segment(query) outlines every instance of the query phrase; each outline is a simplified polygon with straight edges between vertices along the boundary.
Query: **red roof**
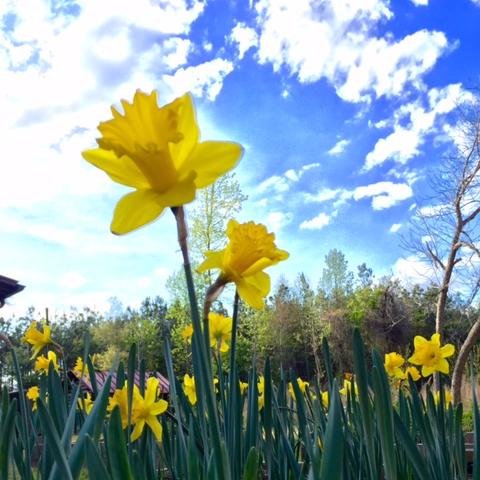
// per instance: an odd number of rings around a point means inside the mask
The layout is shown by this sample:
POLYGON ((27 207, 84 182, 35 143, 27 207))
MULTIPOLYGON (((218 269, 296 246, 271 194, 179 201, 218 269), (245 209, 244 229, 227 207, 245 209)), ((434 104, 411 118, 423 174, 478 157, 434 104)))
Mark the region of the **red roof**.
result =
MULTIPOLYGON (((148 378, 155 377, 159 379, 159 384, 160 394, 169 394, 169 380, 158 372, 145 372, 145 383, 148 378)), ((109 371, 96 371, 95 374, 96 385, 98 390, 101 390, 109 374, 109 371)), ((93 389, 90 381, 90 377, 87 375, 81 378, 82 389, 93 394, 93 389)), ((112 377, 109 394, 112 396, 117 387, 117 375, 114 371, 111 376, 112 377)), ((137 369, 134 374, 134 384, 140 387, 140 373, 137 369)), ((78 377, 71 371, 69 371, 69 377, 74 380, 78 381, 78 377)))

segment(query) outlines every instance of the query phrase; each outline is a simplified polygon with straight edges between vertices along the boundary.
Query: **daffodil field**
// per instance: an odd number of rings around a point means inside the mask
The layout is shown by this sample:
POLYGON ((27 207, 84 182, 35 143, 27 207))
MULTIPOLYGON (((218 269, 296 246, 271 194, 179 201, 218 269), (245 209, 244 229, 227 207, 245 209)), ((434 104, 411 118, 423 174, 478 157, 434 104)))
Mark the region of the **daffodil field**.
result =
MULTIPOLYGON (((118 200, 110 230, 120 236, 156 220, 165 209, 170 209, 175 218, 190 306, 191 323, 180 334, 191 353, 191 372, 176 377, 168 331, 163 340, 168 392, 163 391, 156 376, 150 376, 133 343, 127 362, 115 361, 103 385, 98 385, 94 362, 89 353, 89 339, 86 335, 84 353, 74 365, 65 365, 62 345, 56 342, 48 323, 32 323, 21 339, 31 346, 31 361, 39 382, 25 391, 15 349, 9 348, 16 370, 18 397, 10 395, 4 387, 0 402, 0 479, 199 479, 354 479, 423 480, 480 479, 480 416, 474 387, 472 399, 474 434, 470 443, 462 428, 463 404, 453 405, 448 385, 455 348, 434 332, 429 339, 416 335, 409 359, 393 351, 382 356, 366 350, 358 329, 353 334, 353 372, 335 372, 327 340, 321 338, 322 370, 314 379, 302 379, 293 371, 273 372, 268 357, 261 369, 253 359, 248 378, 240 376, 237 365, 237 331, 240 302, 261 310, 270 289, 270 277, 264 270, 288 259, 289 254, 275 245, 275 236, 259 223, 228 221, 225 249, 206 252, 198 270, 218 272, 218 276, 206 292, 204 305, 199 310, 189 257, 187 221, 183 205, 193 201, 197 190, 209 185, 236 165, 242 154, 242 146, 232 142, 200 141, 193 102, 188 94, 160 108, 154 91, 149 95, 137 91, 132 103, 122 101, 123 113, 112 108, 113 119, 100 123, 98 148, 83 152, 84 159, 107 173, 115 181, 134 190, 118 200), (213 306, 228 284, 235 285, 231 318, 214 311, 213 306), (82 378, 90 383, 92 392, 84 392, 82 378), (75 381, 66 374, 72 370, 75 381)), ((10 339, 1 337, 8 347, 10 339)))

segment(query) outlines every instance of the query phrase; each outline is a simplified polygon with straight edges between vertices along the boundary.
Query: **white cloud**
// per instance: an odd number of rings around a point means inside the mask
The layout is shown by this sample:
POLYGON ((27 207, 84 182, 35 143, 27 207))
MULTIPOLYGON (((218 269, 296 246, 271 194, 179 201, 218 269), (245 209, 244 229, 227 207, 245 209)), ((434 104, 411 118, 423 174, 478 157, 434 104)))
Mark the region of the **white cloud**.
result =
POLYGON ((292 214, 288 212, 275 211, 269 213, 265 219, 264 223, 265 223, 269 231, 277 233, 284 227, 292 222, 293 216, 292 214))
POLYGON ((289 190, 289 185, 287 179, 283 177, 277 176, 279 175, 274 175, 261 182, 258 186, 257 189, 258 192, 262 193, 268 190, 273 190, 279 193, 285 192, 289 190))
POLYGON ((255 4, 259 39, 257 57, 261 64, 271 63, 275 72, 285 68, 302 83, 312 83, 324 78, 332 84, 341 98, 351 102, 369 101, 373 97, 400 95, 408 84, 418 88, 422 86, 422 76, 431 69, 447 46, 446 36, 441 32, 421 30, 395 41, 391 35, 380 38, 374 36, 378 24, 394 17, 387 0, 370 0, 356 3, 348 0, 327 0, 321 3, 310 0, 260 0, 255 4))
POLYGON ((195 95, 201 97, 205 97, 212 101, 217 97, 221 90, 223 85, 223 79, 234 70, 233 63, 228 60, 217 58, 198 65, 179 68, 173 75, 164 75, 163 80, 170 89, 174 96, 178 96, 187 91, 191 92, 195 95))
POLYGON ((402 226, 402 224, 400 223, 395 223, 393 224, 392 224, 389 230, 389 233, 395 233, 399 231, 402 226))
POLYGON ((461 98, 467 98, 470 94, 464 91, 461 84, 451 84, 441 89, 433 88, 427 93, 428 105, 422 105, 420 100, 403 105, 395 112, 393 122, 393 132, 377 141, 372 151, 367 154, 363 170, 369 170, 390 160, 400 164, 404 164, 414 157, 418 155, 427 135, 435 131, 437 122, 454 109, 461 98))
POLYGON ((285 172, 281 176, 277 175, 274 175, 266 179, 259 184, 256 189, 258 192, 262 193, 268 190, 272 190, 278 193, 282 193, 287 192, 290 188, 291 184, 297 182, 301 179, 305 172, 315 168, 317 168, 321 165, 318 163, 313 163, 304 165, 298 169, 290 169, 285 172))
POLYGON ((413 193, 411 187, 406 184, 396 184, 392 182, 383 181, 385 182, 379 182, 365 186, 358 187, 354 189, 353 194, 354 201, 372 197, 372 208, 375 210, 382 210, 391 207, 408 198, 412 197, 413 193))
POLYGON ((334 200, 333 207, 337 209, 351 199, 358 201, 367 198, 372 198, 372 208, 375 210, 381 210, 389 208, 408 198, 412 197, 413 193, 411 187, 405 183, 395 183, 388 181, 383 181, 363 186, 359 186, 351 190, 323 188, 316 194, 305 193, 304 197, 306 201, 320 203, 334 200))
POLYGON ((248 27, 244 22, 240 22, 233 28, 229 38, 231 42, 235 43, 238 50, 238 57, 241 61, 247 51, 252 48, 258 46, 258 36, 254 28, 248 27))
POLYGON ((416 6, 428 6, 429 2, 429 0, 411 0, 412 3, 416 6))
POLYGON ((342 139, 337 142, 327 153, 330 155, 334 156, 342 154, 350 143, 350 140, 342 139))
POLYGON ((320 230, 326 226, 330 223, 330 216, 322 212, 312 219, 303 221, 300 225, 299 228, 303 230, 320 230))
POLYGON ((392 268, 394 278, 399 279, 404 284, 408 284, 412 285, 417 284, 424 285, 429 284, 433 274, 431 267, 427 263, 423 262, 420 258, 412 254, 411 256, 399 258, 394 264, 392 268))

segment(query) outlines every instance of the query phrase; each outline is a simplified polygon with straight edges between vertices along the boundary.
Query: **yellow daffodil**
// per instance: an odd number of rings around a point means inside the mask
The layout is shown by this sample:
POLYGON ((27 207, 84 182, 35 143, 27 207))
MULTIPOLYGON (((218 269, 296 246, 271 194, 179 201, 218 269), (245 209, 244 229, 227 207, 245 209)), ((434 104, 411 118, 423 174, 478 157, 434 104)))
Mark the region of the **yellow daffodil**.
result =
POLYGON ((412 366, 410 366, 405 369, 405 379, 406 377, 407 379, 409 374, 411 376, 413 381, 416 381, 420 379, 421 377, 421 375, 419 371, 416 367, 412 366))
POLYGON ((34 412, 37 408, 37 401, 40 395, 40 390, 38 386, 32 386, 27 390, 26 395, 27 398, 32 401, 32 409, 34 412))
POLYGON ((351 391, 353 386, 355 394, 358 394, 358 388, 356 382, 346 379, 344 379, 343 384, 343 388, 339 390, 339 394, 347 396, 350 391, 351 391))
POLYGON ((168 402, 162 399, 157 399, 157 395, 159 383, 158 379, 154 377, 149 377, 146 384, 145 394, 143 397, 135 385, 134 390, 132 413, 132 422, 134 426, 132 433, 131 440, 135 442, 141 435, 146 424, 151 429, 157 441, 160 442, 162 437, 162 427, 157 417, 166 411, 168 406, 168 402))
MULTIPOLYGON (((303 381, 299 376, 296 380, 301 392, 304 394, 306 393, 306 389, 309 385, 309 382, 303 381)), ((288 391, 292 398, 295 400, 295 392, 293 386, 291 382, 289 382, 288 387, 288 391)))
POLYGON ((42 355, 42 356, 37 357, 36 362, 35 360, 34 370, 40 373, 48 374, 49 364, 52 363, 55 370, 58 371, 59 367, 57 361, 57 357, 55 352, 49 350, 47 356, 42 355))
POLYGON ((436 333, 432 335, 430 341, 421 336, 414 336, 414 354, 407 360, 414 365, 421 365, 422 367, 421 374, 425 377, 430 375, 437 371, 445 374, 449 374, 449 365, 446 358, 452 356, 455 352, 455 348, 453 344, 447 344, 441 347, 440 338, 440 334, 436 333))
POLYGON ((87 415, 91 412, 94 403, 89 392, 87 392, 85 397, 82 397, 78 399, 78 404, 80 409, 84 411, 87 415))
POLYGON ((80 377, 83 375, 85 366, 81 357, 77 357, 75 364, 72 371, 76 375, 74 376, 80 377))
POLYGON ((265 386, 265 380, 263 376, 259 376, 257 384, 258 396, 258 406, 259 410, 263 409, 264 408, 265 400, 264 392, 265 386))
POLYGON ((23 342, 28 343, 32 346, 32 354, 31 359, 35 358, 45 346, 52 343, 51 334, 51 327, 44 322, 43 321, 42 327, 42 331, 37 329, 37 322, 33 321, 28 328, 24 335, 21 339, 23 342))
POLYGON ((389 377, 398 378, 396 379, 401 379, 405 378, 405 372, 401 368, 405 361, 402 355, 395 352, 392 352, 384 355, 384 367, 389 377))
MULTIPOLYGON (((445 404, 446 406, 450 404, 452 404, 453 398, 453 397, 450 390, 445 388, 444 393, 444 398, 445 404)), ((436 405, 438 405, 440 401, 440 393, 441 392, 437 391, 433 393, 433 398, 436 405)))
POLYGON ((181 336, 183 340, 184 341, 190 344, 193 333, 193 326, 191 323, 183 328, 181 332, 181 336))
POLYGON ((237 143, 212 141, 199 142, 200 134, 196 119, 192 98, 188 93, 159 109, 157 102, 157 95, 155 91, 149 94, 137 90, 132 103, 122 100, 123 116, 119 111, 112 107, 113 118, 100 124, 98 128, 102 135, 97 141, 99 148, 84 151, 83 156, 86 160, 106 172, 116 182, 136 190, 127 194, 117 203, 111 226, 112 233, 125 234, 156 219, 166 207, 180 206, 194 200, 196 189, 205 187, 211 184, 219 177, 234 167, 242 154, 242 147, 237 143))
POLYGON ((190 378, 190 375, 186 374, 184 375, 183 386, 183 390, 189 401, 192 405, 195 405, 197 401, 197 395, 195 385, 195 379, 193 375, 190 378))
POLYGON ((321 394, 322 406, 323 404, 324 409, 328 409, 329 405, 329 392, 327 391, 322 391, 321 394))
POLYGON ((240 392, 242 395, 246 393, 248 389, 248 383, 240 380, 239 383, 240 392))
POLYGON ((211 347, 218 348, 220 352, 224 353, 229 350, 229 346, 227 342, 231 339, 232 329, 232 318, 228 317, 212 312, 208 313, 209 327, 209 333, 210 337, 211 347))
POLYGON ((122 424, 122 428, 125 429, 128 425, 128 392, 127 383, 125 382, 124 386, 120 389, 116 389, 113 395, 109 398, 109 402, 107 408, 107 412, 112 412, 115 407, 118 406, 120 413, 122 424))
POLYGON ((268 233, 264 225, 249 222, 241 224, 234 220, 229 220, 226 233, 229 241, 225 249, 218 251, 209 251, 205 252, 206 259, 198 268, 199 273, 212 269, 221 269, 221 278, 224 283, 234 282, 240 297, 253 308, 260 309, 264 306, 264 299, 270 291, 270 277, 263 270, 289 257, 288 252, 278 249, 274 241, 276 236, 272 233, 268 233))

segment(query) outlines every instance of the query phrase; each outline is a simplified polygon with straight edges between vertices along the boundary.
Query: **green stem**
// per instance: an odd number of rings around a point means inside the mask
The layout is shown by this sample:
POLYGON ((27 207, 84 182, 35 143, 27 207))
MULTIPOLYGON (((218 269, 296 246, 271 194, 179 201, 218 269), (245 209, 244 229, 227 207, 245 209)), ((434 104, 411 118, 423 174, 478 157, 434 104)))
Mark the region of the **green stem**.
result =
MULTIPOLYGON (((199 356, 193 355, 193 364, 195 376, 199 379, 197 392, 201 399, 205 398, 209 429, 211 433, 214 453, 216 471, 218 479, 227 480, 230 478, 230 469, 228 465, 228 460, 225 456, 221 438, 218 414, 215 397, 211 367, 210 352, 202 338, 202 329, 189 257, 187 241, 187 229, 185 219, 184 210, 181 206, 172 208, 177 223, 178 241, 182 254, 193 327, 192 348, 197 350, 199 356), (199 365, 195 364, 198 357, 199 365)), ((202 415, 203 421, 207 421, 206 417, 202 415)), ((207 454, 209 448, 204 448, 207 454)))

